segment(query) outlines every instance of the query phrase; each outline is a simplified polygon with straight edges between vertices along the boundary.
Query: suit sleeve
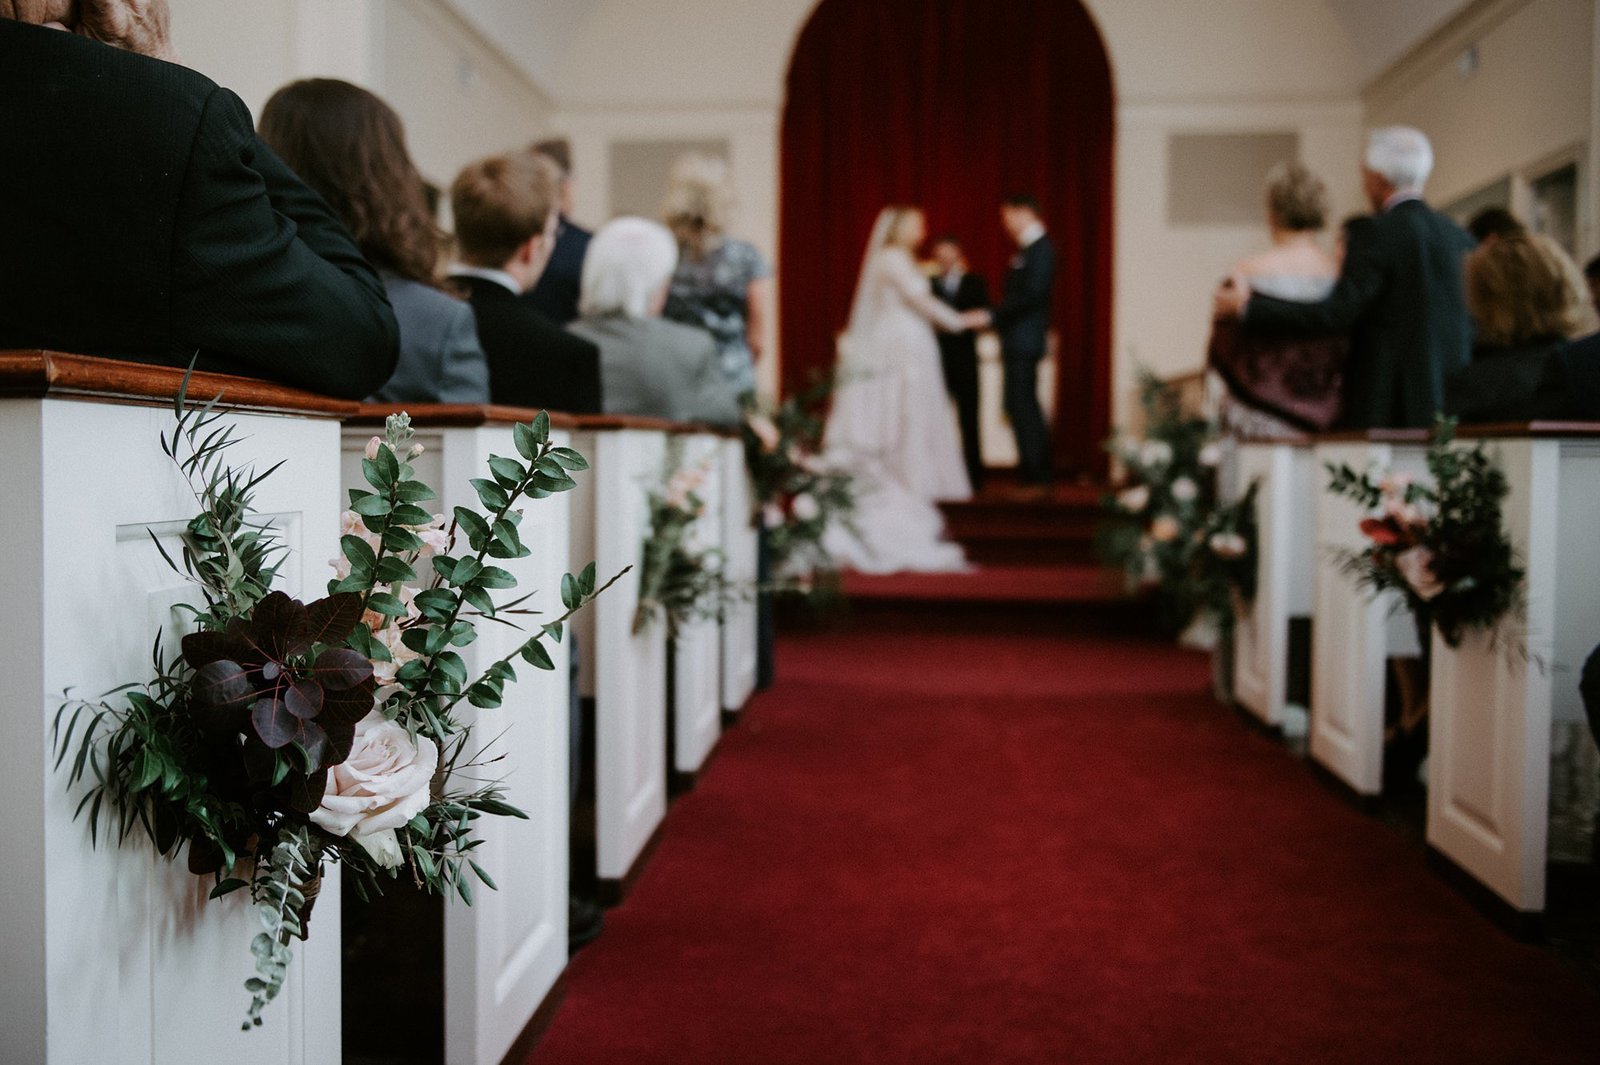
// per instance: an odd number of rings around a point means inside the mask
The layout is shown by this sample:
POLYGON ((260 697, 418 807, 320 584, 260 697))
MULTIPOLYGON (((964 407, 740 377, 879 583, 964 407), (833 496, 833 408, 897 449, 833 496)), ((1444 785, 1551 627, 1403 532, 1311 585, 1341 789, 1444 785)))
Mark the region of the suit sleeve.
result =
POLYGON ((1004 330, 1021 318, 1048 309, 1055 268, 1055 254, 1053 246, 1048 240, 1042 239, 1033 246, 1035 250, 1025 256, 1021 283, 1013 288, 1008 288, 1001 304, 993 313, 993 327, 997 330, 1004 330))
POLYGON ((398 328, 381 281, 326 205, 254 136, 246 108, 232 92, 218 88, 207 100, 187 167, 177 213, 172 302, 173 333, 178 342, 223 359, 247 373, 336 396, 356 399, 373 393, 390 378, 398 357, 398 328))
POLYGON ((1244 320, 1247 326, 1308 334, 1348 334, 1383 288, 1386 273, 1377 235, 1367 220, 1352 224, 1347 231, 1347 251, 1340 277, 1334 289, 1324 300, 1313 303, 1293 302, 1252 294, 1245 309, 1244 320))
POLYGON ((480 343, 473 313, 469 305, 462 303, 455 310, 446 328, 442 346, 438 398, 440 403, 484 404, 489 402, 489 377, 486 357, 480 343))
POLYGON ((990 307, 990 297, 987 283, 982 274, 967 274, 971 284, 970 300, 966 309, 981 309, 990 307))
POLYGON ((569 362, 572 385, 573 409, 570 413, 582 414, 599 413, 604 411, 600 352, 598 346, 586 340, 573 336, 573 354, 569 362))

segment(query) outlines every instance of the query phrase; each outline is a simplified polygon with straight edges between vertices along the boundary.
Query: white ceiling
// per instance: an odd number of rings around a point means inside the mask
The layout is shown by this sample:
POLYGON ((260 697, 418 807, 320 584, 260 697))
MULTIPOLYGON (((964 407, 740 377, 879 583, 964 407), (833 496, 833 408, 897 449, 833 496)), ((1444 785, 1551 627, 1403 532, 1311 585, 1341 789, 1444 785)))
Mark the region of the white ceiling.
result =
POLYGON ((1366 83, 1380 74, 1447 21, 1469 5, 1472 0, 1323 0, 1350 36, 1358 64, 1360 82, 1366 83))

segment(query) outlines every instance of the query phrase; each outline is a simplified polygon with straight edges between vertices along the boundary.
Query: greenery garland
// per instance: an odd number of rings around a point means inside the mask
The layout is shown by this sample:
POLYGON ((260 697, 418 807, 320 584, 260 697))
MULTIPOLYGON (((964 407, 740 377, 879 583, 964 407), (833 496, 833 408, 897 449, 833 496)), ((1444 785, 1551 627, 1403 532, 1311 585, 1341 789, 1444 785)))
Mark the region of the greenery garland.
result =
POLYGON ((1502 504, 1509 491, 1508 480, 1482 441, 1468 448, 1454 445, 1455 421, 1441 417, 1436 423, 1425 458, 1432 485, 1418 484, 1406 476, 1379 471, 1357 471, 1346 465, 1327 464, 1330 492, 1353 500, 1371 512, 1359 525, 1368 542, 1364 548, 1338 554, 1344 569, 1362 585, 1376 592, 1397 591, 1414 615, 1430 616, 1448 646, 1457 647, 1467 631, 1496 631, 1506 617, 1525 614, 1525 572, 1503 527, 1502 504))
POLYGON ((497 708, 518 657, 538 670, 554 668, 544 641, 562 639, 564 621, 598 594, 593 565, 561 582, 566 613, 538 627, 514 652, 471 679, 458 651, 475 641, 478 618, 503 621, 528 612, 525 598, 497 605, 493 593, 515 587, 515 577, 490 561, 528 556, 517 532, 522 503, 575 487, 569 472, 588 468, 581 454, 550 443, 547 414, 512 429, 519 458, 491 457, 490 476, 473 481, 482 510, 458 506, 449 524, 417 505, 437 497, 408 464, 421 452, 405 414, 389 418, 384 438, 373 437, 361 466, 370 489, 351 490, 336 578, 323 598, 304 604, 272 588, 286 549, 252 508, 254 490, 270 473, 234 469, 225 459, 238 438, 212 402, 197 408, 186 404, 187 379, 175 402, 177 425, 160 443, 192 491, 200 511, 181 534, 181 561, 161 555, 196 588, 192 631, 181 638, 181 654, 169 658, 159 636, 153 652, 153 680, 125 685, 95 701, 66 700, 56 716, 52 738, 57 769, 66 764, 68 785, 85 788, 77 809, 95 839, 104 831, 124 845, 141 834, 166 858, 185 851, 190 871, 213 877, 212 899, 247 888, 263 928, 250 944, 257 963, 244 1028, 261 1025, 262 1011, 282 990, 296 937, 304 940, 325 863, 341 863, 362 900, 404 872, 421 888, 473 902, 472 879, 495 886, 474 858, 474 823, 485 815, 522 817, 498 780, 482 781, 476 772, 494 760, 472 742, 472 725, 455 716, 460 703, 497 708))
POLYGON ((674 438, 669 444, 668 467, 673 470, 663 488, 649 492, 651 528, 643 546, 639 599, 633 629, 642 633, 656 616, 664 618, 669 638, 676 638, 681 628, 697 619, 720 618, 729 585, 722 571, 723 553, 717 549, 695 547, 693 532, 704 516, 706 503, 699 493, 708 472, 704 465, 681 466, 682 444, 674 438))

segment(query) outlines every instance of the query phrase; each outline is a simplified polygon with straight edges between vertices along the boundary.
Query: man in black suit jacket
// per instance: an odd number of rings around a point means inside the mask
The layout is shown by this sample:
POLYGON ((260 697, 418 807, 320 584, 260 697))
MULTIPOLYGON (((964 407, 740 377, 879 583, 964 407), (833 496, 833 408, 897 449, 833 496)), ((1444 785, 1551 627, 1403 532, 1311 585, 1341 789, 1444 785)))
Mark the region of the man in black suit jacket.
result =
POLYGON ((1404 127, 1389 127, 1371 133, 1362 172, 1364 188, 1375 214, 1347 224, 1345 258, 1338 284, 1327 298, 1317 303, 1296 303, 1250 294, 1247 282, 1237 277, 1215 297, 1218 316, 1240 316, 1246 329, 1302 334, 1349 334, 1352 346, 1345 372, 1342 424, 1352 428, 1416 428, 1430 426, 1444 403, 1446 378, 1470 362, 1473 332, 1463 290, 1463 264, 1473 245, 1471 237, 1451 220, 1429 208, 1420 197, 1434 160, 1430 144, 1421 132, 1404 127))
POLYGON ((597 413, 602 409, 599 348, 550 322, 522 298, 544 270, 554 232, 557 173, 549 161, 531 151, 484 159, 465 167, 452 186, 451 195, 460 260, 451 277, 466 288, 476 318, 479 339, 488 361, 491 399, 495 403, 576 413, 597 413))
MULTIPOLYGON (((956 405, 965 463, 973 492, 981 491, 984 473, 978 412, 978 357, 975 331, 969 329, 959 332, 942 332, 937 333, 946 387, 956 405)), ((947 234, 933 244, 933 257, 939 271, 933 279, 934 296, 961 312, 988 308, 987 286, 982 276, 969 271, 959 240, 947 234)))
POLYGON ((992 312, 969 311, 968 322, 978 327, 991 326, 999 334, 1004 374, 1004 407, 1017 440, 1020 480, 1025 489, 1040 491, 1047 487, 1052 479, 1049 432, 1037 394, 1037 367, 1047 353, 1052 290, 1057 255, 1041 221, 1038 202, 1029 195, 1014 195, 1001 205, 1002 224, 1020 249, 1010 262, 1003 289, 1001 305, 992 312))
POLYGON ((362 398, 385 384, 397 362, 398 329, 381 281, 323 201, 306 187, 256 138, 248 111, 236 95, 172 61, 164 0, 136 8, 120 0, 0 0, 0 287, 0 347, 52 349, 175 366, 196 362, 200 369, 264 378, 341 397, 362 398))
POLYGON ((546 266, 535 285, 522 298, 550 321, 563 327, 577 318, 582 271, 592 233, 571 221, 572 193, 570 148, 564 138, 540 141, 532 147, 534 151, 550 160, 559 170, 559 204, 555 235, 546 266))

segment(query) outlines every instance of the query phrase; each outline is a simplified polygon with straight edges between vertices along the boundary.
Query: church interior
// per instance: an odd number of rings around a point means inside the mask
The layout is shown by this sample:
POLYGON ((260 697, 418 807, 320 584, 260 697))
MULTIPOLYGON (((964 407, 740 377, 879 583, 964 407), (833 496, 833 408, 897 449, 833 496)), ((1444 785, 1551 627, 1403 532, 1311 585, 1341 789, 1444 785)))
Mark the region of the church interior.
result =
MULTIPOLYGON (((1600 1041, 1600 353, 1600 4, 1581 0, 61 0, 66 31, 82 37, 93 7, 170 13, 171 61, 238 95, 259 138, 355 235, 340 269, 394 304, 401 364, 412 342, 391 263, 373 255, 357 211, 315 181, 393 182, 359 160, 307 159, 296 85, 338 84, 399 122, 401 173, 428 197, 422 301, 446 299, 483 341, 476 394, 319 385, 316 367, 361 359, 361 323, 269 345, 311 283, 243 292, 204 265, 149 289, 165 322, 208 295, 246 322, 237 365, 214 329, 173 357, 144 357, 71 327, 103 312, 24 277, 61 242, 81 275, 104 269, 101 223, 22 229, 28 215, 71 217, 23 176, 4 210, 17 241, 0 285, 0 439, 7 461, 3 729, 0 1061, 12 1065, 937 1065, 1595 1063, 1600 1041), (527 303, 557 270, 568 226, 586 234, 566 313, 526 335, 596 365, 594 393, 504 390, 492 301, 527 303), (694 254, 736 248, 747 258, 733 321, 673 309, 694 254), (1531 277, 1569 297, 1568 324, 1516 334, 1472 393, 1464 382, 1532 312, 1531 277), (491 198, 525 173, 551 190, 531 226, 505 239, 491 198), (929 367, 926 404, 885 364, 900 343, 929 367), (692 210, 673 205, 691 163, 718 189, 692 210), (1045 248, 1040 311, 1015 310, 1045 248), (686 383, 701 355, 727 396, 686 383), (662 282, 639 279, 669 236, 662 282)), ((197 135, 116 194, 182 256, 197 135)), ((21 112, 58 104, 56 100, 0 92, 1 168, 48 173, 52 152, 21 112)), ((282 243, 315 234, 253 176, 235 194, 270 200, 282 243)), ((155 79, 124 104, 191 121, 155 79)), ((110 129, 115 154, 158 148, 110 129)), ((0 1, 0 31, 31 5, 0 1)))

